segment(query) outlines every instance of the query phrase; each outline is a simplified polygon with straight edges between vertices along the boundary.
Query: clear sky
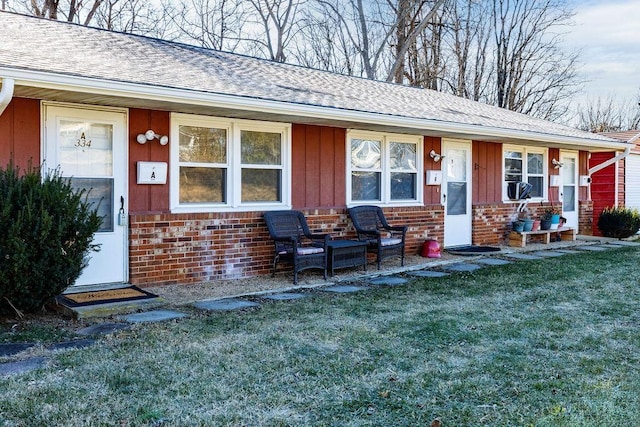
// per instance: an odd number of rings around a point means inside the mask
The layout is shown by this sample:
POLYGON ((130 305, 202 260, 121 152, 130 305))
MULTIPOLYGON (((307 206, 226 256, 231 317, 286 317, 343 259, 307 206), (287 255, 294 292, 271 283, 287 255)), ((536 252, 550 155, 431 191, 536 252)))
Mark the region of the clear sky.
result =
POLYGON ((587 81, 584 85, 584 92, 577 101, 583 103, 590 99, 613 97, 617 99, 634 100, 640 93, 640 0, 569 0, 575 9, 574 25, 565 37, 569 48, 581 51, 579 72, 582 78, 587 81))

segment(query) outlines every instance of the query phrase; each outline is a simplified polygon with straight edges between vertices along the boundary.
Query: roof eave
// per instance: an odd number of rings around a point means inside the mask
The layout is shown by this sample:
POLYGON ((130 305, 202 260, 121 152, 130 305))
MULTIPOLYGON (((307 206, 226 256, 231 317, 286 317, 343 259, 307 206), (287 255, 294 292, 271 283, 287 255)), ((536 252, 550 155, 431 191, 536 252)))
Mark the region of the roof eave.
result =
POLYGON ((208 92, 196 91, 160 86, 154 86, 135 83, 105 80, 74 75, 57 74, 39 71, 0 67, 0 76, 14 79, 16 85, 46 89, 77 92, 89 94, 178 103, 205 107, 212 106, 219 108, 240 109, 282 115, 294 115, 317 119, 333 120, 409 129, 414 129, 419 132, 427 130, 451 134, 481 136, 488 140, 534 141, 538 143, 587 149, 622 150, 629 144, 613 140, 606 141, 519 130, 489 127, 481 125, 442 121, 429 119, 390 115, 306 104, 292 103, 280 101, 208 92))

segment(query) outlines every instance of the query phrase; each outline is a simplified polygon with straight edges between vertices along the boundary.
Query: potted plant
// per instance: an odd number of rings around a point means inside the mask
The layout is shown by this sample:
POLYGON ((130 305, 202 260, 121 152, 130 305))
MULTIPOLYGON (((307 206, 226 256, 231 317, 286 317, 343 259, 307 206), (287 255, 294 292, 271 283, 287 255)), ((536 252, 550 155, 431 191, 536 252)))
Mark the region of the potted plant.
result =
POLYGON ((545 209, 544 213, 541 217, 541 229, 546 230, 552 229, 556 229, 559 227, 560 219, 560 214, 559 210, 552 206, 545 209))

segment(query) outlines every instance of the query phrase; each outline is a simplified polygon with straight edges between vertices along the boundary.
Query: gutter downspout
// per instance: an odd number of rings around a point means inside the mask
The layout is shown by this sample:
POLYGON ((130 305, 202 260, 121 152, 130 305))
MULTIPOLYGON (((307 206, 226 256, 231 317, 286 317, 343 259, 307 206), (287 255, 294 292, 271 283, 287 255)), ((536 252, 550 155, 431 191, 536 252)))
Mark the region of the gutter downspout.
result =
POLYGON ((11 101, 13 97, 15 83, 13 79, 7 78, 2 78, 2 87, 0 91, 0 116, 4 112, 6 108, 11 101))

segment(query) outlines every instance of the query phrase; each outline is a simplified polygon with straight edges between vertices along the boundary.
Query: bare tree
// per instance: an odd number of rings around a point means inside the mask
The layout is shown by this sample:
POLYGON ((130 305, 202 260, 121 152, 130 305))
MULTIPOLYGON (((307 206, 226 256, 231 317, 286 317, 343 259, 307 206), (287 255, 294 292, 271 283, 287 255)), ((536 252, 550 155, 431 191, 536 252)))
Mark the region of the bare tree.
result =
POLYGON ((567 112, 566 100, 576 93, 578 83, 575 68, 578 53, 563 52, 560 48, 561 34, 556 32, 569 22, 572 15, 562 0, 493 0, 492 16, 495 42, 495 93, 490 99, 495 105, 512 110, 552 120, 560 117, 567 112))
POLYGON ((285 62, 286 59, 285 50, 290 41, 295 37, 297 26, 296 15, 300 6, 305 0, 248 0, 252 6, 256 17, 256 22, 261 29, 256 36, 250 39, 258 48, 259 53, 265 50, 268 56, 271 60, 278 62, 285 62))
POLYGON ((91 1, 86 5, 83 0, 68 0, 64 1, 56 0, 31 0, 20 2, 15 10, 41 17, 56 20, 63 20, 87 25, 91 24, 95 14, 102 4, 104 0, 95 0, 91 1))
POLYGON ((579 105, 577 109, 578 113, 578 128, 586 131, 595 132, 611 132, 631 130, 637 129, 640 124, 640 93, 633 101, 628 100, 616 101, 614 97, 610 95, 604 99, 600 97, 588 100, 585 106, 579 105))

